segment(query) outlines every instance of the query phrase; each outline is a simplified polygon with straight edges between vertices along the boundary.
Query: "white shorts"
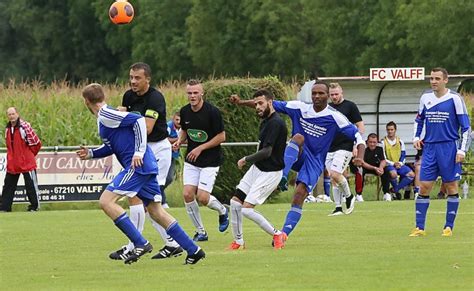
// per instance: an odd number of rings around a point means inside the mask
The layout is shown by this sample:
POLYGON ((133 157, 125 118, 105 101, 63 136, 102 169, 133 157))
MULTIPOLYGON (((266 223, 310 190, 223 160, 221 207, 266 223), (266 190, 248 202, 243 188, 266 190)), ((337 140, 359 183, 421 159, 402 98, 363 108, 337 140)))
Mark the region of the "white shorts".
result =
POLYGON ((278 171, 266 172, 261 171, 254 165, 252 165, 241 180, 237 188, 246 194, 245 202, 255 205, 262 205, 265 201, 276 188, 278 185, 282 177, 282 170, 278 171))
POLYGON ((331 170, 341 174, 343 174, 345 170, 348 166, 352 158, 352 152, 344 150, 338 150, 334 152, 327 153, 325 164, 325 166, 328 171, 331 170))
POLYGON ((189 185, 196 186, 200 189, 205 191, 212 194, 213 187, 220 167, 207 167, 203 168, 197 167, 186 162, 185 161, 183 172, 183 185, 189 185))
POLYGON ((172 157, 172 151, 171 144, 167 138, 157 142, 147 142, 148 145, 151 149, 157 161, 158 167, 158 173, 157 177, 158 183, 161 186, 165 185, 169 169, 171 165, 172 157))

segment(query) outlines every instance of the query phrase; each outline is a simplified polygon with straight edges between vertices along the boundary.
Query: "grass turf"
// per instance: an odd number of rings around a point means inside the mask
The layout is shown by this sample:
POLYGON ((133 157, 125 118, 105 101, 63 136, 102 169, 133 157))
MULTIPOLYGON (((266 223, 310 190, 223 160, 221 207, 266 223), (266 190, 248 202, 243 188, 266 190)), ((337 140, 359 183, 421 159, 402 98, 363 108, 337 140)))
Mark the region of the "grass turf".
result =
MULTIPOLYGON (((125 265, 120 261, 108 260, 108 253, 125 243, 124 237, 100 210, 41 211, 36 213, 16 212, 0 214, 0 274, 2 290, 57 290, 98 289, 102 290, 151 289, 299 289, 303 288, 320 289, 439 289, 474 289, 474 221, 474 200, 461 200, 460 208, 453 237, 440 237, 445 218, 445 201, 432 199, 427 219, 427 237, 407 237, 414 224, 414 201, 378 202, 357 203, 353 215, 334 217, 326 216, 333 209, 333 204, 306 204, 300 224, 290 236, 285 249, 278 251, 272 250, 270 237, 249 220, 244 220, 245 250, 230 252, 224 250, 232 241, 231 228, 222 234, 217 231, 217 214, 201 206, 201 213, 211 241, 199 243, 207 253, 207 258, 195 266, 183 265, 184 257, 162 260, 151 260, 149 254, 133 265, 125 265)), ((269 204, 257 208, 277 227, 281 227, 290 204, 269 204)), ((187 232, 192 235, 193 229, 184 208, 173 208, 169 211, 176 217, 187 232)), ((162 246, 162 242, 147 221, 144 234, 155 247, 154 254, 162 246)))

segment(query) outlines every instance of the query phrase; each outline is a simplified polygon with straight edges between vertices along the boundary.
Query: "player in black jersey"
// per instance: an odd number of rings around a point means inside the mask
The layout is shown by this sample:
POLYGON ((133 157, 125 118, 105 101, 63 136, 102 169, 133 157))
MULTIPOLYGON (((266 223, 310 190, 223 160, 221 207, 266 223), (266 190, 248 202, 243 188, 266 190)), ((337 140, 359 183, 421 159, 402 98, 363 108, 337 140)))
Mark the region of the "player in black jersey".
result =
POLYGON ((183 194, 185 202, 185 208, 196 229, 196 233, 194 237, 194 241, 208 241, 208 235, 205 229, 200 215, 198 201, 202 204, 219 213, 219 231, 224 232, 229 225, 228 210, 211 194, 219 168, 223 160, 223 156, 220 144, 225 141, 225 134, 223 121, 219 109, 207 102, 203 100, 204 90, 202 84, 196 80, 190 80, 186 87, 189 104, 181 108, 180 112, 181 122, 181 129, 179 138, 173 145, 174 150, 178 149, 183 142, 187 139, 187 152, 185 158, 183 174, 183 194))

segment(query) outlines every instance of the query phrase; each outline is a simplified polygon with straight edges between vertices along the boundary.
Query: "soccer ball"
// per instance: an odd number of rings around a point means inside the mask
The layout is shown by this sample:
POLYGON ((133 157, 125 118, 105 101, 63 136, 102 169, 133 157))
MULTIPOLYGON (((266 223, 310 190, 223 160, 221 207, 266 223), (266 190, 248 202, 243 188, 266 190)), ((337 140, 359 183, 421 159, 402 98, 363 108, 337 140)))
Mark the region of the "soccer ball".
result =
POLYGON ((124 0, 118 0, 111 5, 109 9, 109 17, 112 22, 117 25, 126 24, 130 23, 133 19, 134 15, 134 10, 132 5, 126 1, 124 0))

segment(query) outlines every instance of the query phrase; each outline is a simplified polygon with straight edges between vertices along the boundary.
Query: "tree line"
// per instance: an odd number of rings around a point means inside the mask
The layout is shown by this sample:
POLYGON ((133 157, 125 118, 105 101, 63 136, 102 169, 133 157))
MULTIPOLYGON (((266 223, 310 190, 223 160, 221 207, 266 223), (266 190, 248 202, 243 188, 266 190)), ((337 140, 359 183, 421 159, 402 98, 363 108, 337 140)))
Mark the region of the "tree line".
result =
POLYGON ((43 81, 63 79, 74 82, 89 80, 113 82, 126 80, 129 65, 137 60, 151 64, 155 81, 182 79, 198 76, 215 77, 276 75, 284 79, 314 75, 325 76, 347 76, 368 75, 369 67, 395 67, 416 66, 428 68, 443 65, 452 74, 472 73, 474 62, 472 57, 474 17, 474 0, 339 0, 335 1, 307 0, 129 0, 135 9, 135 18, 131 24, 118 26, 108 20, 108 9, 112 1, 96 0, 1 0, 0 8, 0 80, 24 80, 39 79, 43 81))

